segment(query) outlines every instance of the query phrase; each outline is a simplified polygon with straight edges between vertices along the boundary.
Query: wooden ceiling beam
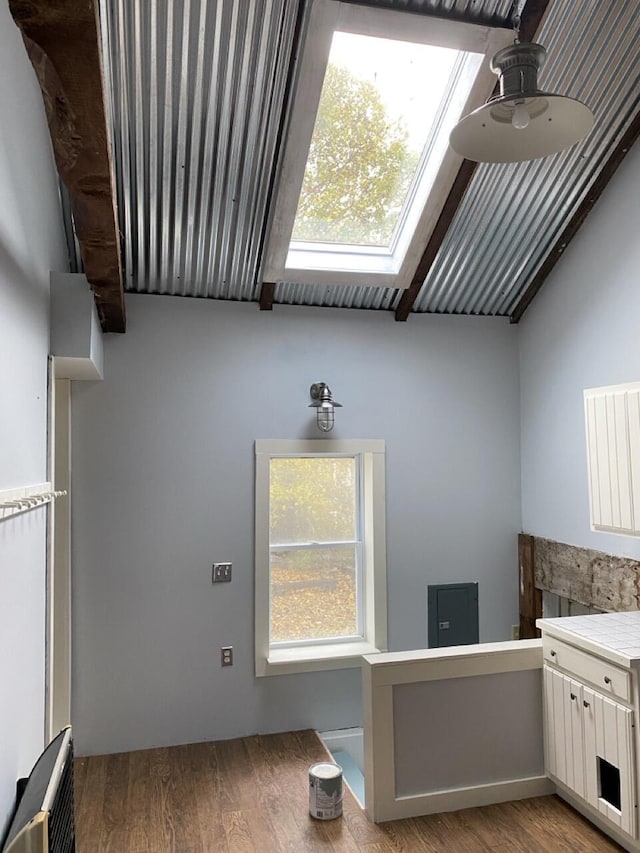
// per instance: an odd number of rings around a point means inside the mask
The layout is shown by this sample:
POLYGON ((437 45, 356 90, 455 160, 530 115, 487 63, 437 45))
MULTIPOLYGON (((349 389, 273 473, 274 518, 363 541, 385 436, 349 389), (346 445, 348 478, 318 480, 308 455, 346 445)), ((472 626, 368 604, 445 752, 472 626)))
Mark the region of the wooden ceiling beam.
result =
POLYGON ((259 307, 261 311, 272 310, 274 300, 276 284, 271 282, 264 282, 262 285, 260 295, 259 307))
POLYGON ((526 289, 513 311, 510 318, 512 324, 518 323, 571 241, 579 230, 614 174, 640 135, 640 112, 624 134, 615 148, 587 194, 564 229, 546 258, 537 274, 526 289))
POLYGON ((105 112, 97 0, 8 0, 11 14, 19 27, 42 92, 58 172, 69 193, 85 273, 93 290, 103 332, 125 332, 125 310, 115 187, 105 112))
MULTIPOLYGON (((395 311, 395 321, 406 321, 412 309, 451 225, 465 196, 478 164, 468 160, 463 160, 426 247, 409 287, 404 291, 395 311)), ((539 28, 547 8, 551 0, 527 0, 520 24, 520 40, 525 41, 533 40, 539 28)))

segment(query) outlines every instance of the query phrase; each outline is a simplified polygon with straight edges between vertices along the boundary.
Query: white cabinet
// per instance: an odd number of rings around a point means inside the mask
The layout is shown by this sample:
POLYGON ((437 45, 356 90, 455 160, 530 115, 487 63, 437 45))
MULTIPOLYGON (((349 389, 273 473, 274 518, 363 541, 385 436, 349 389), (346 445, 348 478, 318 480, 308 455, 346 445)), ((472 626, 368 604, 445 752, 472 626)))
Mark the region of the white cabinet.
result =
POLYGON ((536 621, 542 633, 544 696, 545 763, 548 775, 556 784, 558 793, 619 843, 625 850, 640 853, 640 828, 638 818, 638 762, 640 758, 640 738, 638 734, 640 713, 640 610, 559 618, 546 618, 536 621))
POLYGON ((585 794, 584 753, 584 726, 581 708, 582 701, 580 684, 545 665, 544 670, 546 749, 546 758, 547 772, 581 796, 585 794))
POLYGON ((601 815, 632 836, 636 836, 636 820, 635 797, 636 786, 633 741, 633 711, 585 686, 582 692, 584 739, 585 798, 601 815))
POLYGON ((602 694, 586 684, 544 663, 545 728, 545 747, 547 772, 595 809, 604 818, 629 835, 636 837, 635 783, 635 768, 633 744, 633 711, 611 698, 602 694))
POLYGON ((640 536, 640 383, 628 383, 623 385, 586 389, 584 395, 591 524, 593 529, 640 536))

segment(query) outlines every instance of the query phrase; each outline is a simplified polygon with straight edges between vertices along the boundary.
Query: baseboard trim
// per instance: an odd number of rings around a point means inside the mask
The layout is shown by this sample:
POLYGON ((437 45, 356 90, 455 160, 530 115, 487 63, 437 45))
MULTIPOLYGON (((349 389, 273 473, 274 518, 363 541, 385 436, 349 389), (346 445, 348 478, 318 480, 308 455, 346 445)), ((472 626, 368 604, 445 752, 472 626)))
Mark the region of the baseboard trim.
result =
POLYGON ((408 818, 481 806, 551 794, 555 792, 555 787, 548 777, 543 775, 533 777, 434 792, 397 798, 380 810, 376 817, 378 823, 391 820, 408 818))

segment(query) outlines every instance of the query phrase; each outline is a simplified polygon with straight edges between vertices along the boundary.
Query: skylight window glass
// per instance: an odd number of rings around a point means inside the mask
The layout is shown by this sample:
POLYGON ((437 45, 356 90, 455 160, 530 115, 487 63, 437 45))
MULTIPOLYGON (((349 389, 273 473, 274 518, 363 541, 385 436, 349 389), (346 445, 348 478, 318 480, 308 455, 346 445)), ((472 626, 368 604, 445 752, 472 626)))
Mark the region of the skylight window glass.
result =
POLYGON ((263 281, 323 286, 410 287, 460 167, 461 159, 449 146, 449 133, 462 116, 487 99, 495 84, 488 57, 513 40, 513 31, 444 20, 435 17, 330 0, 310 0, 309 26, 297 69, 297 84, 287 128, 287 135, 263 269, 263 281))
MULTIPOLYGON (((334 34, 292 234, 292 243, 352 245, 392 250, 415 197, 420 175, 434 149, 435 138, 446 132, 442 125, 463 53, 457 50, 338 31, 334 34)), ((443 150, 437 164, 429 163, 429 171, 436 172, 443 150)))

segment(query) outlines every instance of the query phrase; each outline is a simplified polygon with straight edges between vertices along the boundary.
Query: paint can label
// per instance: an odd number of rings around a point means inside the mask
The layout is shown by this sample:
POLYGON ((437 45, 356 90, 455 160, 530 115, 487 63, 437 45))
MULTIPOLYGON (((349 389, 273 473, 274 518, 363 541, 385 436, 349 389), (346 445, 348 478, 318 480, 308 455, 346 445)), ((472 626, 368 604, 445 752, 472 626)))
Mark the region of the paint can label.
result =
POLYGON ((321 820, 330 820, 342 816, 343 794, 343 772, 341 767, 333 763, 325 762, 310 766, 309 772, 309 812, 312 817, 321 820))

